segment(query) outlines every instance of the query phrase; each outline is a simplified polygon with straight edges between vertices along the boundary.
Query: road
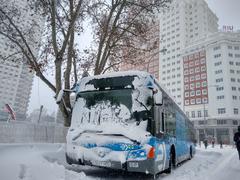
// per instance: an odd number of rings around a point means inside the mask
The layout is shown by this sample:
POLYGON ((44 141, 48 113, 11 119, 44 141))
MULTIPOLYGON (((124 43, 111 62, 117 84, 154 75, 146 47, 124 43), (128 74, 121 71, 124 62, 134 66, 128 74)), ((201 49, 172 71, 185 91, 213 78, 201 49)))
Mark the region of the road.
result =
MULTIPOLYGON (((103 179, 151 179, 149 175, 134 173, 129 173, 85 166, 71 166, 66 164, 64 154, 65 145, 59 144, 16 144, 12 145, 8 144, 0 144, 0 179, 4 180, 68 180, 103 179)), ((239 180, 240 174, 240 162, 238 159, 236 149, 231 147, 225 147, 221 150, 219 147, 211 148, 211 147, 206 150, 202 148, 197 148, 197 153, 192 160, 184 162, 169 175, 163 173, 158 176, 158 179, 169 180, 213 180, 239 180)))

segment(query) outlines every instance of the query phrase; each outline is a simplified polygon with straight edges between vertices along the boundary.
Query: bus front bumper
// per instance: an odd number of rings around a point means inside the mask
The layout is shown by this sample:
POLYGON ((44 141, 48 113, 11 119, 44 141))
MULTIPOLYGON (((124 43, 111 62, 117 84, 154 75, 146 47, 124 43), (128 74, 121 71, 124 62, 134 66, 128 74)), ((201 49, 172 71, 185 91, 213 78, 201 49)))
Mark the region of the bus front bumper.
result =
POLYGON ((131 172, 139 172, 149 174, 155 174, 156 172, 154 164, 154 160, 150 159, 138 161, 127 161, 124 163, 119 162, 115 161, 100 161, 80 160, 82 159, 77 160, 70 157, 66 154, 66 159, 68 164, 72 164, 85 165, 94 166, 103 168, 107 168, 111 169, 120 170, 131 172))

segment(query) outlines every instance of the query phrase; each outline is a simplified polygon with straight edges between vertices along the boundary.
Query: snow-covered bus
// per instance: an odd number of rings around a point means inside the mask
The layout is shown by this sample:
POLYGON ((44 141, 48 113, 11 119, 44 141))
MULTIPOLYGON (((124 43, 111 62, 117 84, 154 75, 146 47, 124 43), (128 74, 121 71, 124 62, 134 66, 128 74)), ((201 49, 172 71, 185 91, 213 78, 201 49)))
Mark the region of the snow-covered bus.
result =
POLYGON ((73 108, 71 125, 67 134, 66 159, 69 164, 75 164, 95 166, 116 169, 120 169, 132 172, 141 172, 155 175, 160 172, 164 171, 170 173, 173 166, 187 159, 191 159, 195 153, 194 138, 195 135, 193 125, 172 99, 150 74, 143 72, 133 71, 127 72, 119 72, 83 78, 79 83, 76 92, 76 100, 73 108))

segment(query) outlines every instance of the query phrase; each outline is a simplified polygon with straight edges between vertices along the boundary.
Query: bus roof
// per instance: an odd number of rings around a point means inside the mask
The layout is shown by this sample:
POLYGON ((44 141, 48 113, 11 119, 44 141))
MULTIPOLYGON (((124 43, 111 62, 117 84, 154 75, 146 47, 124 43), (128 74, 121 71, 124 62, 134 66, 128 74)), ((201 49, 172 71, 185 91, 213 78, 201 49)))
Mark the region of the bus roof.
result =
POLYGON ((117 72, 114 72, 98 75, 93 76, 85 77, 81 80, 79 81, 85 80, 83 81, 88 81, 92 79, 101 79, 105 78, 118 77, 129 76, 133 76, 135 75, 141 77, 145 77, 150 75, 150 74, 144 71, 121 71, 117 72))

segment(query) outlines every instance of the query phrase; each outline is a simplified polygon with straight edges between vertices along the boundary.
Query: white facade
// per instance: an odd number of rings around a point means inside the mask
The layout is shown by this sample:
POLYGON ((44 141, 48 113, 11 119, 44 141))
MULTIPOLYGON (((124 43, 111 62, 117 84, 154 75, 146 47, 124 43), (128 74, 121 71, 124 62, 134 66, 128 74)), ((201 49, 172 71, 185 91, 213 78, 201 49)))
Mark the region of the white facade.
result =
MULTIPOLYGON (((191 111, 196 111, 195 114, 199 111, 203 113, 204 105, 206 110, 208 110, 208 116, 212 118, 223 118, 240 119, 240 33, 222 32, 218 32, 216 33, 210 34, 205 38, 199 41, 194 45, 192 45, 185 49, 185 56, 201 51, 206 51, 207 74, 208 94, 208 102, 198 105, 193 105, 185 106, 185 111, 194 121, 194 119, 191 115, 191 111)), ((196 115, 195 118, 200 119, 196 115)))
POLYGON ((160 15, 160 49, 165 49, 165 52, 160 52, 160 81, 170 92, 175 99, 179 106, 183 108, 183 71, 182 54, 185 47, 191 43, 206 36, 207 33, 212 32, 216 32, 218 29, 218 25, 217 23, 218 19, 214 13, 210 10, 207 4, 204 0, 182 0, 180 1, 174 0, 170 8, 165 12, 160 15))
POLYGON ((237 131, 237 127, 240 123, 240 32, 218 32, 207 35, 207 37, 197 41, 196 44, 190 46, 185 49, 184 57, 189 57, 199 52, 205 52, 206 56, 207 82, 208 100, 204 103, 190 105, 186 105, 184 109, 186 113, 194 123, 197 130, 198 136, 201 140, 206 135, 216 137, 218 142, 221 140, 226 143, 232 143, 233 134, 237 131), (208 112, 204 114, 204 110, 208 112))
POLYGON ((213 117, 223 117, 227 118, 240 119, 240 33, 232 33, 219 33, 215 34, 209 37, 213 43, 208 43, 207 48, 208 70, 209 84, 215 84, 218 86, 215 88, 210 88, 209 95, 212 101, 209 101, 209 114, 213 117))
MULTIPOLYGON (((11 43, 6 38, 0 35, 0 39, 2 43, 0 45, 0 107, 0 120, 5 120, 9 116, 5 111, 5 104, 9 104, 13 109, 15 111, 17 120, 25 120, 30 97, 32 86, 34 74, 30 70, 27 64, 22 62, 25 60, 21 53, 16 53, 20 50, 13 44, 10 46, 6 46, 5 43, 11 43)), ((37 47, 41 40, 41 30, 33 27, 36 27, 31 24, 37 23, 42 26, 44 22, 43 19, 36 15, 27 5, 27 0, 17 1, 10 0, 7 2, 3 2, 11 8, 11 6, 16 7, 22 12, 20 16, 13 20, 20 30, 22 30, 23 34, 31 47, 34 54, 37 55, 39 47, 37 47), (28 33, 23 30, 31 29, 32 32, 34 32, 34 36, 28 36, 28 33)))

